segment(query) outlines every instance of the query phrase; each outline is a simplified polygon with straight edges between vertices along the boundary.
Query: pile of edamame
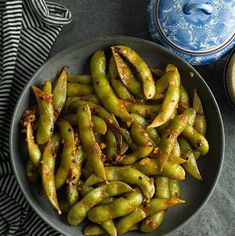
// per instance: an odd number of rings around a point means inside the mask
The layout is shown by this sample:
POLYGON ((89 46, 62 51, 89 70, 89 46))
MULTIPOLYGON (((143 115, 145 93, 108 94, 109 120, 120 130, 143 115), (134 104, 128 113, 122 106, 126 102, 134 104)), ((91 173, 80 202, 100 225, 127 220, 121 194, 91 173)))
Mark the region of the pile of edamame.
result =
POLYGON ((209 146, 205 137, 207 126, 206 119, 200 99, 195 89, 191 102, 188 93, 181 83, 180 73, 175 65, 169 64, 163 70, 150 68, 135 50, 129 47, 122 45, 111 47, 111 58, 108 59, 103 50, 99 50, 92 55, 90 63, 90 75, 67 74, 67 67, 63 68, 53 86, 50 81, 46 80, 41 88, 32 85, 37 104, 23 113, 22 122, 23 130, 26 134, 28 157, 26 168, 26 173, 29 181, 42 183, 43 190, 50 203, 59 214, 66 213, 68 223, 72 226, 78 225, 85 219, 90 220, 84 230, 84 235, 97 235, 105 233, 113 236, 134 230, 138 230, 146 233, 156 230, 162 222, 166 210, 171 207, 185 202, 181 198, 181 191, 179 182, 185 179, 185 171, 198 180, 202 179, 197 164, 197 159, 208 152, 209 146))

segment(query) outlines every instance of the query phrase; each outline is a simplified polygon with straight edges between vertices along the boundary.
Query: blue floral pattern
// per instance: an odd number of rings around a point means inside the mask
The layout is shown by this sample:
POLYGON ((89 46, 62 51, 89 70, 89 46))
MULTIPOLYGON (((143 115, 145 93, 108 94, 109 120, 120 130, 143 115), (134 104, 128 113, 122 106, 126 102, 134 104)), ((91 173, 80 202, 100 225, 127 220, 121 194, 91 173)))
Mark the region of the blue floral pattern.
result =
MULTIPOLYGON (((215 61, 226 54, 235 44, 234 33, 235 35, 235 1, 217 0, 213 0, 209 1, 213 7, 213 10, 211 14, 207 14, 200 9, 195 9, 189 14, 185 14, 183 11, 183 6, 191 1, 187 0, 150 0, 147 15, 147 19, 150 32, 154 41, 159 41, 169 49, 194 65, 205 64, 215 61), (233 39, 228 44, 227 42, 233 35, 233 39), (226 46, 223 47, 224 43, 226 46)), ((193 0, 197 2, 206 2, 201 0, 193 0)))

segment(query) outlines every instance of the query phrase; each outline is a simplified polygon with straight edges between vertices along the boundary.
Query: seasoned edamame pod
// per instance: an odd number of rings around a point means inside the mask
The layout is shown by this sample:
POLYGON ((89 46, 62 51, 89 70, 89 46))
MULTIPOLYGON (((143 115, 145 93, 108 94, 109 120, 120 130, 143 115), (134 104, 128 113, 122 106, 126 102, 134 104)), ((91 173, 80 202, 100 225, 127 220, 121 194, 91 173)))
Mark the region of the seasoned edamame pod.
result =
POLYGON ((157 176, 156 178, 155 176, 155 197, 160 198, 170 198, 169 189, 168 183, 169 185, 168 177, 161 176, 157 176))
POLYGON ((187 121, 188 120, 186 115, 180 114, 181 115, 177 115, 173 120, 172 119, 168 127, 165 128, 160 141, 159 146, 158 152, 155 154, 155 158, 157 158, 159 162, 160 171, 161 170, 163 170, 165 164, 169 158, 171 152, 176 142, 177 138, 185 128, 187 121))
MULTIPOLYGON (((145 175, 143 174, 139 171, 131 167, 119 167, 114 166, 110 167, 105 167, 105 171, 107 179, 108 180, 116 180, 125 181, 126 183, 135 185, 139 187, 147 198, 151 198, 154 194, 155 189, 154 186, 153 180, 149 178, 145 175)), ((104 181, 99 177, 93 174, 85 181, 85 186, 89 186, 102 182, 104 181)))
POLYGON ((90 64, 90 68, 93 81, 93 85, 96 93, 99 98, 106 109, 122 119, 124 121, 129 121, 132 119, 131 118, 125 107, 122 104, 116 96, 113 91, 106 76, 106 59, 103 51, 100 50, 93 54, 90 64))
POLYGON ((51 94, 52 92, 52 86, 51 81, 47 80, 45 80, 43 86, 42 87, 42 91, 46 93, 51 94))
POLYGON ((178 139, 181 150, 182 157, 188 161, 182 164, 186 171, 187 171, 194 177, 199 180, 202 180, 197 164, 194 156, 192 148, 191 149, 190 145, 187 140, 181 137, 180 136, 179 141, 178 139))
POLYGON ((189 108, 187 109, 182 113, 186 115, 187 115, 188 119, 187 124, 193 126, 193 125, 195 121, 196 116, 196 112, 193 108, 189 108))
POLYGON ((180 77, 177 69, 173 70, 175 71, 169 71, 170 74, 168 82, 168 87, 159 113, 153 121, 148 127, 149 128, 159 127, 160 126, 167 122, 172 116, 174 112, 177 107, 179 101, 180 93, 180 77))
POLYGON ((54 173, 55 167, 56 156, 60 146, 60 137, 58 133, 54 133, 48 142, 43 152, 42 157, 42 180, 43 188, 45 192, 47 197, 51 203, 53 207, 57 210, 58 214, 62 214, 58 203, 56 190, 55 177, 54 173))
POLYGON ((189 140, 190 142, 196 149, 202 153, 202 155, 206 155, 209 150, 209 146, 208 142, 204 136, 198 132, 196 130, 194 127, 187 124, 184 129, 182 133, 182 136, 189 140))
POLYGON ((85 236, 94 236, 101 235, 105 233, 104 229, 100 226, 96 224, 90 223, 85 227, 84 231, 83 231, 85 236))
POLYGON ((120 79, 115 62, 113 57, 111 57, 109 64, 109 68, 110 80, 113 88, 115 92, 119 98, 125 100, 135 102, 135 98, 134 97, 128 90, 125 86, 123 82, 120 79))
POLYGON ((164 211, 160 211, 160 212, 155 213, 148 217, 141 223, 140 227, 140 231, 145 233, 149 233, 154 231, 160 226, 163 221, 164 217, 164 211))
POLYGON ((143 146, 139 146, 138 149, 131 153, 123 156, 119 156, 117 162, 117 163, 123 165, 129 165, 134 163, 138 160, 148 156, 152 151, 153 149, 153 147, 151 143, 147 144, 149 145, 143 146))
POLYGON ((87 84, 92 84, 92 80, 91 75, 79 74, 68 74, 67 76, 67 80, 70 82, 74 83, 87 84))
POLYGON ((64 67, 61 72, 61 73, 54 86, 53 91, 53 95, 52 100, 54 111, 54 120, 56 120, 61 112, 66 100, 67 88, 67 67, 64 67))
POLYGON ((107 159, 108 160, 110 161, 111 160, 117 155, 117 143, 116 138, 112 130, 110 129, 108 129, 105 135, 105 142, 107 146, 106 147, 104 151, 107 159))
POLYGON ((83 96, 94 94, 94 90, 92 85, 86 84, 81 84, 69 82, 67 84, 67 97, 71 97, 78 96, 76 97, 83 96))
POLYGON ((141 125, 134 123, 131 126, 130 133, 132 137, 136 144, 141 146, 141 145, 143 146, 149 143, 151 144, 151 140, 148 135, 148 134, 141 125))
POLYGON ((190 107, 190 101, 188 93, 184 87, 183 86, 182 84, 180 87, 180 95, 178 107, 179 111, 182 113, 187 109, 190 107))
POLYGON ((74 159, 72 163, 71 167, 67 180, 67 198, 70 205, 74 205, 77 201, 79 196, 78 189, 78 182, 81 175, 81 169, 84 159, 84 154, 82 149, 80 145, 75 151, 74 159))
POLYGON ((180 198, 181 196, 181 191, 180 187, 179 182, 178 180, 169 179, 168 183, 169 189, 170 198, 180 198))
MULTIPOLYGON (((141 116, 137 114, 133 113, 130 114, 133 122, 135 125, 135 123, 141 126, 146 129, 147 125, 148 127, 148 122, 141 116)), ((148 135, 152 142, 156 145, 158 145, 160 141, 160 138, 158 133, 156 129, 154 128, 149 128, 151 129, 147 129, 146 131, 148 135)))
POLYGON ((169 161, 172 161, 173 163, 180 164, 185 163, 183 162, 187 161, 180 157, 181 155, 180 147, 178 142, 176 139, 176 142, 171 152, 169 157, 169 161))
POLYGON ((96 206, 88 212, 88 219, 93 222, 96 223, 100 224, 112 219, 114 219, 128 214, 136 209, 142 203, 143 199, 142 193, 136 189, 136 190, 129 193, 127 193, 122 197, 118 198, 109 204, 96 206))
POLYGON ((28 159, 26 163, 26 175, 28 180, 32 183, 36 183, 39 177, 39 173, 38 169, 34 164, 31 159, 28 159))
POLYGON ((128 60, 135 68, 139 76, 142 81, 143 85, 143 91, 146 99, 150 99, 154 97, 156 88, 155 89, 155 84, 153 79, 152 74, 148 66, 145 62, 139 55, 138 53, 129 47, 120 45, 111 48, 118 52, 128 60))
POLYGON ((128 66, 120 56, 114 49, 112 49, 113 57, 115 61, 117 70, 120 78, 130 92, 136 96, 140 96, 142 93, 142 88, 140 82, 136 79, 131 70, 128 66))
POLYGON ((40 165, 41 159, 41 152, 38 146, 35 142, 34 139, 32 126, 30 122, 28 122, 26 129, 26 133, 27 149, 29 156, 29 157, 35 166, 38 167, 40 165))
POLYGON ((155 159, 145 158, 131 166, 138 170, 144 174, 148 176, 161 175, 163 175, 173 179, 180 180, 184 180, 185 178, 185 172, 183 168, 178 164, 174 163, 170 161, 167 161, 163 169, 162 174, 159 167, 158 160, 155 159))
POLYGON ((113 220, 109 220, 101 224, 101 227, 111 236, 117 236, 117 231, 114 223, 113 220))
POLYGON ((65 121, 66 120, 62 120, 58 122, 58 124, 60 135, 62 140, 63 146, 60 163, 55 177, 56 189, 58 189, 64 185, 69 173, 73 160, 74 160, 75 150, 74 132, 72 127, 69 122, 65 121))
POLYGON ((35 86, 32 86, 33 91, 37 101, 39 113, 39 120, 37 130, 36 138, 37 144, 43 144, 47 142, 51 137, 53 133, 54 128, 54 124, 53 120, 54 118, 52 100, 52 94, 49 94, 44 92, 40 89, 35 86))
POLYGON ((85 153, 85 155, 89 163, 96 174, 100 177, 104 179, 106 179, 103 162, 102 161, 102 153, 93 133, 92 126, 91 116, 90 107, 86 104, 87 105, 82 105, 78 108, 77 112, 77 116, 79 131, 80 136, 83 149, 85 153))
POLYGON ((119 234, 123 234, 127 232, 132 226, 149 216, 157 212, 159 212, 167 209, 170 207, 180 204, 184 203, 186 202, 180 199, 170 198, 168 199, 154 198, 149 201, 147 205, 142 205, 134 211, 125 216, 124 216, 117 221, 116 226, 117 230, 119 234))
POLYGON ((70 225, 79 225, 83 220, 86 216, 89 210, 99 203, 99 202, 108 197, 118 195, 127 192, 131 191, 132 189, 130 186, 122 182, 118 181, 110 181, 109 183, 101 185, 101 186, 96 188, 92 190, 70 209, 69 213, 67 218, 70 225))

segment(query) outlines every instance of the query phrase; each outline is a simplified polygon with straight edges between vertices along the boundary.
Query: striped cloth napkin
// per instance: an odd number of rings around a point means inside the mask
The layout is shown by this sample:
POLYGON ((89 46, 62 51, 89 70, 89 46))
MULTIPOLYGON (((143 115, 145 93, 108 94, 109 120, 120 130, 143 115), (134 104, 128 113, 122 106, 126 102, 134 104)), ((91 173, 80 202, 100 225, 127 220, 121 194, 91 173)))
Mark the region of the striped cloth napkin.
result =
POLYGON ((71 13, 67 8, 58 4, 41 0, 0 0, 0 235, 5 236, 30 235, 41 236, 61 235, 47 225, 32 211, 19 188, 12 171, 9 155, 9 132, 13 110, 19 95, 27 82, 39 67, 45 62, 48 57, 49 52, 63 25, 68 24, 71 20, 71 13))

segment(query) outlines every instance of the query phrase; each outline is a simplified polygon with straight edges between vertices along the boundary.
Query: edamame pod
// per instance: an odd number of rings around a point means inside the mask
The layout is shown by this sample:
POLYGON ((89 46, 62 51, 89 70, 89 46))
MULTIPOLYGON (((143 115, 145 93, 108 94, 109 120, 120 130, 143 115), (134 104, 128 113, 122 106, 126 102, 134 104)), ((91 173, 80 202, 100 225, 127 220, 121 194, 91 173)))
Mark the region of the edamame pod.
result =
POLYGON ((130 133, 133 139, 137 145, 141 145, 143 146, 147 144, 148 143, 152 144, 151 143, 151 139, 149 137, 147 132, 138 124, 135 123, 131 125, 131 128, 130 133))
POLYGON ((35 142, 34 139, 32 126, 30 122, 27 125, 26 129, 26 133, 27 149, 29 156, 29 157, 35 166, 38 167, 40 165, 41 159, 41 152, 38 146, 35 142))
POLYGON ((164 211, 160 211, 160 212, 155 213, 146 218, 141 224, 140 227, 140 231, 145 232, 143 233, 148 233, 152 232, 158 228, 161 224, 162 223, 164 218, 164 213, 165 215, 164 211))
POLYGON ((107 126, 106 123, 101 117, 94 115, 92 115, 91 120, 92 118, 93 126, 93 131, 98 134, 102 135, 106 135, 105 134, 107 130, 107 126))
POLYGON ((94 53, 91 59, 90 68, 93 81, 93 85, 96 93, 99 98, 106 109, 122 119, 124 121, 129 121, 132 119, 131 118, 125 107, 119 100, 114 93, 112 89, 106 76, 106 59, 103 51, 96 51, 98 52, 94 53))
POLYGON ((125 196, 118 198, 111 203, 109 204, 96 206, 88 212, 88 219, 93 222, 96 223, 100 224, 112 219, 114 219, 128 214, 136 209, 142 203, 143 199, 142 193, 140 191, 136 190, 129 193, 126 193, 125 196))
POLYGON ((62 120, 58 122, 58 124, 60 135, 62 140, 63 146, 59 167, 56 173, 55 179, 56 189, 58 189, 63 186, 69 174, 70 169, 73 161, 74 160, 75 150, 74 132, 72 126, 67 121, 63 120, 62 120))
POLYGON ((180 87, 180 95, 178 107, 179 111, 182 113, 187 109, 190 107, 190 101, 188 93, 184 87, 183 86, 182 84, 180 87))
POLYGON ((82 149, 80 145, 76 150, 75 152, 74 159, 72 163, 71 167, 67 180, 67 198, 70 205, 74 205, 77 201, 79 196, 78 189, 78 182, 81 175, 81 169, 84 159, 84 154, 82 149))
POLYGON ((83 149, 85 153, 85 155, 89 163, 96 174, 100 177, 104 179, 106 179, 103 162, 102 161, 102 153, 98 144, 95 138, 92 128, 91 116, 90 107, 86 104, 87 105, 82 105, 78 108, 77 112, 77 116, 79 131, 80 136, 83 149))
POLYGON ((57 119, 60 113, 61 112, 66 100, 67 88, 67 67, 64 67, 62 70, 60 75, 55 84, 53 89, 53 93, 52 102, 54 110, 54 121, 57 119))
POLYGON ((38 169, 33 163, 31 159, 28 159, 26 163, 26 175, 28 180, 32 183, 36 183, 39 177, 39 173, 38 169))
MULTIPOLYGON (((111 167, 105 167, 105 171, 107 179, 108 180, 116 180, 125 181, 126 183, 135 185, 139 187, 147 198, 152 198, 153 195, 155 190, 153 180, 149 178, 145 175, 143 174, 139 171, 133 168, 128 166, 124 167, 119 167, 113 166, 111 167)), ((97 176, 93 174, 85 181, 85 186, 93 185, 98 183, 103 182, 103 180, 97 176)))
POLYGON ((43 188, 45 192, 47 197, 51 203, 53 207, 57 210, 58 214, 61 214, 61 210, 60 210, 57 198, 56 188, 54 170, 55 170, 55 166, 56 156, 60 146, 60 137, 58 133, 54 133, 56 134, 53 134, 51 139, 48 142, 43 152, 42 157, 42 180, 43 188))
POLYGON ((177 138, 185 128, 188 119, 186 115, 180 114, 182 115, 177 115, 172 121, 171 119, 169 126, 165 128, 160 141, 159 146, 158 152, 155 154, 155 158, 157 158, 159 162, 159 166, 161 171, 163 170, 165 164, 169 158, 171 152, 176 142, 177 138))
POLYGON ((128 90, 125 86, 123 82, 120 80, 119 76, 114 59, 112 56, 109 63, 109 68, 110 80, 113 88, 115 92, 119 98, 125 100, 135 102, 135 98, 134 97, 128 90))
POLYGON ((153 79, 152 74, 148 66, 145 62, 139 55, 139 54, 129 47, 120 45, 111 48, 118 52, 128 60, 135 68, 139 76, 142 81, 143 85, 143 91, 146 99, 150 99, 154 97, 156 88, 155 89, 155 84, 153 79))
POLYGON ((184 159, 180 157, 181 155, 180 147, 178 142, 176 139, 176 142, 171 152, 169 157, 169 161, 172 161, 173 163, 180 164, 184 163, 185 161, 184 159))
POLYGON ((36 137, 37 143, 38 144, 43 144, 47 142, 51 137, 53 133, 54 127, 54 123, 53 119, 54 119, 52 100, 52 94, 48 94, 44 92, 40 89, 34 86, 32 86, 33 91, 35 95, 37 101, 39 113, 39 119, 36 137))
POLYGON ((116 138, 112 130, 110 129, 108 129, 105 135, 105 142, 107 146, 104 151, 107 159, 108 160, 110 161, 111 160, 117 155, 117 143, 116 138))
POLYGON ((156 178, 155 176, 155 197, 160 198, 169 198, 170 196, 169 192, 169 188, 168 183, 169 185, 168 177, 161 176, 157 176, 156 178))
POLYGON ((170 198, 180 198, 181 196, 181 191, 179 183, 179 181, 171 179, 169 179, 169 190, 170 198))
POLYGON ((120 56, 114 49, 112 49, 113 57, 115 61, 117 70, 120 78, 130 92, 136 96, 140 96, 142 93, 142 88, 140 82, 136 79, 131 70, 128 66, 120 56))
POLYGON ((51 81, 47 80, 45 80, 43 85, 42 90, 44 92, 50 94, 52 93, 52 86, 51 81))
POLYGON ((179 101, 180 93, 180 79, 179 74, 177 69, 173 71, 169 71, 169 72, 171 75, 170 77, 169 75, 168 87, 159 113, 153 121, 148 127, 149 128, 159 127, 160 126, 167 122, 172 116, 174 112, 177 107, 179 101))
POLYGON ((187 171, 194 177, 199 180, 202 180, 197 164, 194 156, 192 148, 191 149, 190 145, 187 140, 183 138, 179 138, 179 144, 181 149, 182 157, 188 161, 182 164, 186 171, 187 171))
POLYGON ((114 223, 113 220, 109 220, 101 224, 101 227, 111 236, 117 236, 117 231, 114 223))
POLYGON ((96 224, 90 223, 85 227, 84 231, 83 231, 85 236, 94 236, 101 235, 105 233, 104 229, 100 226, 96 224))
POLYGON ((86 84, 81 84, 69 82, 67 84, 67 97, 71 97, 78 96, 76 97, 83 96, 94 94, 94 90, 92 85, 86 84))
POLYGON ((118 181, 110 181, 109 183, 101 185, 101 186, 96 188, 92 190, 70 209, 69 213, 67 218, 70 225, 79 225, 83 220, 86 216, 88 211, 104 199, 108 197, 118 195, 127 192, 131 191, 132 189, 130 186, 122 182, 118 181))
POLYGON ((193 125, 195 121, 196 116, 196 112, 193 108, 189 108, 187 109, 182 113, 186 115, 187 115, 188 119, 188 120, 187 124, 193 126, 193 125))
POLYGON ((156 159, 144 158, 131 166, 138 170, 144 174, 148 176, 161 175, 163 175, 173 179, 180 180, 184 180, 185 178, 185 172, 183 168, 178 164, 174 163, 170 161, 167 161, 163 169, 162 174, 161 171, 160 172, 158 161, 156 159))
POLYGON ((92 84, 92 80, 91 75, 75 74, 68 74, 67 76, 67 80, 70 82, 74 83, 87 84, 92 84))

